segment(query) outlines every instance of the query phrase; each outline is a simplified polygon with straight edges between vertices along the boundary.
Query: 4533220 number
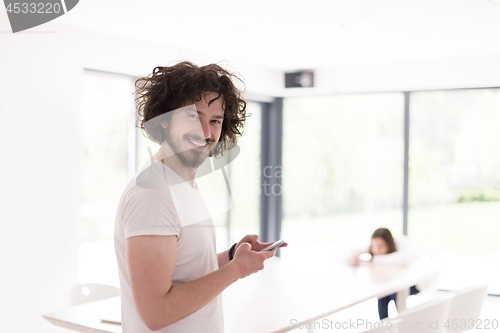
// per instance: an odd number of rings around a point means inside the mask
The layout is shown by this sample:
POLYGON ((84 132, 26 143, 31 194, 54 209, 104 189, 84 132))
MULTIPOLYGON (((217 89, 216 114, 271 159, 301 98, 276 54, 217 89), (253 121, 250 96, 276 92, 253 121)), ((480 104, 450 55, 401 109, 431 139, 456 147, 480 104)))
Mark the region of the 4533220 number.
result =
POLYGON ((58 3, 52 4, 54 3, 43 3, 27 2, 22 3, 9 3, 5 10, 9 13, 21 13, 25 14, 29 13, 33 14, 38 13, 45 13, 50 14, 55 13, 59 13, 63 10, 61 5, 58 3))
POLYGON ((465 329, 469 330, 474 329, 482 329, 486 330, 491 329, 498 329, 498 319, 479 319, 475 320, 471 319, 470 320, 462 319, 447 319, 444 325, 448 329, 456 330, 459 329, 465 329))

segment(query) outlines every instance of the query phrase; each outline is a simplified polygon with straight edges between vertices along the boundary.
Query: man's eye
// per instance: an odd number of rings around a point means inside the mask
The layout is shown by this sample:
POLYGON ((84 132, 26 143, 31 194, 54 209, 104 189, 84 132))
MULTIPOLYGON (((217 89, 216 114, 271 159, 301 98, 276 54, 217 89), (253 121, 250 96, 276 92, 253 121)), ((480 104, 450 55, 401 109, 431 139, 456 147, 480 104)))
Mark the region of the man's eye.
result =
POLYGON ((220 124, 220 121, 218 120, 213 120, 214 123, 219 124, 220 124))

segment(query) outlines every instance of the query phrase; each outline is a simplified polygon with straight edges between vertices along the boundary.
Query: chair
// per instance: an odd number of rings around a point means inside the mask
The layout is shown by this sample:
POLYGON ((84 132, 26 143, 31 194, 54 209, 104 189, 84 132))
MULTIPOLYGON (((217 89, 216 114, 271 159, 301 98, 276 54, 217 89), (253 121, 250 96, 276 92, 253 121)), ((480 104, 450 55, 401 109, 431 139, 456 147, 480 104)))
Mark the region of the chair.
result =
POLYGON ((437 285, 438 281, 438 274, 437 274, 419 283, 417 286, 419 289, 419 293, 412 295, 408 295, 406 303, 407 308, 409 309, 425 303, 434 299, 439 294, 437 285))
POLYGON ((72 288, 69 293, 69 299, 72 306, 100 300, 113 297, 120 296, 120 289, 116 287, 108 285, 95 283, 88 284, 83 284, 77 285, 72 288))
POLYGON ((436 299, 407 310, 401 312, 396 319, 401 319, 402 321, 398 328, 398 333, 444 333, 446 330, 444 323, 448 318, 454 294, 452 292, 441 296, 436 299))
POLYGON ((482 284, 475 286, 462 289, 453 293, 455 294, 451 305, 447 332, 456 332, 454 333, 464 332, 476 326, 476 321, 479 317, 485 298, 487 294, 488 284, 482 284), (471 322, 473 323, 471 328, 468 328, 471 322))

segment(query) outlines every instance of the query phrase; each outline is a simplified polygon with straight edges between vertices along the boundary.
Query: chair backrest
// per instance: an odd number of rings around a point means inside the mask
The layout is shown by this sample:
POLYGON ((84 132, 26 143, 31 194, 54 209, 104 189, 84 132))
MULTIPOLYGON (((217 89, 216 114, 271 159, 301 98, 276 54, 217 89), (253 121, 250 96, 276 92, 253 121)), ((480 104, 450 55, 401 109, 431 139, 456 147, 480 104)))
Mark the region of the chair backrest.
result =
POLYGON ((69 299, 72 306, 100 300, 117 296, 120 296, 120 289, 116 287, 108 285, 95 283, 88 284, 83 284, 77 285, 72 288, 69 293, 69 299))
POLYGON ((381 325, 380 326, 363 332, 361 333, 398 333, 398 326, 399 328, 403 320, 399 319, 395 319, 397 320, 385 320, 380 322, 376 322, 381 325))
POLYGON ((455 295, 452 301, 449 317, 449 323, 447 332, 463 332, 475 327, 476 320, 478 319, 487 294, 488 284, 481 284, 454 292, 455 295), (472 327, 468 327, 471 322, 472 320, 473 324, 472 327))
POLYGON ((440 296, 433 300, 420 305, 414 308, 401 312, 396 319, 401 319, 402 321, 398 329, 398 333, 442 333, 446 331, 444 324, 448 318, 454 293, 449 293, 444 295, 440 296))

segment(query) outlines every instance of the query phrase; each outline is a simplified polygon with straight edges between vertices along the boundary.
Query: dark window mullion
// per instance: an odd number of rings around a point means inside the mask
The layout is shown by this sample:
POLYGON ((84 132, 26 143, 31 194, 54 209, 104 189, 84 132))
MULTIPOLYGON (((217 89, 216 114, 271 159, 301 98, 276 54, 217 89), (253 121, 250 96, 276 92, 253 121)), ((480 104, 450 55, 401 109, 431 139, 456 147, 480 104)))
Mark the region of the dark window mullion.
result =
POLYGON ((408 207, 409 183, 409 129, 410 115, 409 110, 410 92, 404 92, 404 129, 404 182, 403 213, 403 233, 406 237, 408 234, 408 213, 409 205, 408 207))
POLYGON ((280 238, 282 217, 282 182, 281 177, 276 177, 277 170, 282 167, 282 144, 283 122, 283 98, 275 98, 272 103, 262 103, 262 125, 261 148, 261 183, 260 206, 260 240, 264 242, 274 241, 280 238), (267 175, 264 174, 265 169, 267 175))

